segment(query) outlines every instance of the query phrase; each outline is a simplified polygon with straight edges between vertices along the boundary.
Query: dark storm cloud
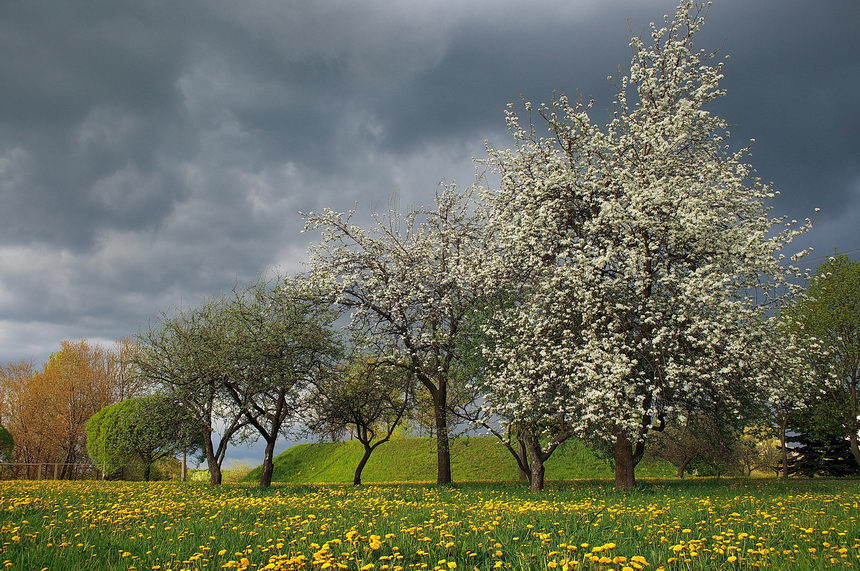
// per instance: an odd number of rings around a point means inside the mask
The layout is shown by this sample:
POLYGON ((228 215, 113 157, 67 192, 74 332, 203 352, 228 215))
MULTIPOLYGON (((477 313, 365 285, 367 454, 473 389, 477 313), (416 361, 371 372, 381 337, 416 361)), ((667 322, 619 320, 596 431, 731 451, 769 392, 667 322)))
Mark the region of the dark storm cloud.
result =
MULTIPOLYGON (((386 208, 392 200, 404 206, 427 202, 440 179, 470 183, 485 139, 507 146, 502 110, 508 101, 548 101, 556 91, 596 99, 598 116, 611 105, 612 84, 605 79, 627 65, 629 31, 639 32, 674 9, 674 2, 617 2, 550 0, 535 2, 289 2, 202 0, 182 2, 5 2, 0 5, 0 268, 0 362, 22 358, 42 359, 64 338, 110 338, 135 332, 173 305, 193 303, 247 281, 268 268, 299 269, 310 236, 300 234, 300 210, 386 208)), ((699 45, 731 54, 724 83, 730 94, 714 107, 733 124, 737 140, 758 139, 750 161, 783 192, 776 209, 799 219, 822 207, 818 227, 805 241, 824 253, 860 246, 860 150, 857 143, 860 52, 853 27, 860 18, 860 5, 852 1, 723 0, 712 6, 699 45)))

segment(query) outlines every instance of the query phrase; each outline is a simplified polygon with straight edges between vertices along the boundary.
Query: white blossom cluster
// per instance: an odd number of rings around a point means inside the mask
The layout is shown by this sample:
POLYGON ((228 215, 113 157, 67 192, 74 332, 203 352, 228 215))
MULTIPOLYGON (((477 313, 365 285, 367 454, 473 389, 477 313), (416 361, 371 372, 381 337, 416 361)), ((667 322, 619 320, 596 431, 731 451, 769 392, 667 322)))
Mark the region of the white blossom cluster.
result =
POLYGON ((312 251, 312 278, 317 285, 336 295, 339 303, 352 312, 351 328, 382 345, 381 349, 400 363, 405 358, 419 381, 432 392, 445 390, 450 369, 455 358, 464 317, 473 306, 475 279, 471 278, 481 249, 482 225, 475 215, 470 192, 462 192, 453 187, 444 187, 437 193, 435 208, 411 211, 404 216, 392 211, 386 216, 375 216, 375 224, 368 231, 350 223, 351 213, 344 214, 329 210, 307 216, 306 229, 322 229, 322 241, 312 251))
POLYGON ((683 3, 663 27, 651 26, 650 42, 637 37, 630 42, 634 53, 628 74, 621 78, 613 114, 603 127, 592 122, 589 104, 572 104, 565 96, 535 109, 548 129, 546 136, 509 107, 506 121, 518 145, 513 149, 488 148, 488 162, 501 174, 500 188, 483 192, 483 212, 491 239, 479 279, 498 301, 485 325, 490 376, 485 381, 486 399, 495 413, 513 422, 539 423, 563 416, 577 434, 611 440, 622 434, 634 444, 646 438, 649 431, 688 411, 719 407, 734 414, 769 398, 775 375, 759 365, 771 321, 767 316, 782 295, 791 294, 794 269, 785 265, 780 252, 811 223, 796 224, 773 218, 768 202, 777 193, 756 178, 745 158, 750 149, 731 150, 726 122, 709 111, 707 105, 722 94, 723 65, 710 54, 692 49, 692 39, 704 21, 691 1, 683 3))

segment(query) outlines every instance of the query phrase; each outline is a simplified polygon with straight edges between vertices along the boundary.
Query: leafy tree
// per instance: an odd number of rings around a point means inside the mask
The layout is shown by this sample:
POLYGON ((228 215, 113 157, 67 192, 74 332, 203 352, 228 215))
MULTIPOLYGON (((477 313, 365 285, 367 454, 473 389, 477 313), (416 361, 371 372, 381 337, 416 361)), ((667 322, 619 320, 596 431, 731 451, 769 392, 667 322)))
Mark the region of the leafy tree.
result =
MULTIPOLYGON (((793 291, 780 253, 807 225, 778 228, 785 220, 771 218, 768 202, 775 192, 755 178, 751 167, 743 161, 749 149, 729 150, 727 124, 708 110, 708 105, 725 93, 718 85, 723 75, 723 64, 712 62, 713 55, 693 49, 693 39, 705 20, 692 2, 683 2, 663 27, 652 26, 649 40, 634 36, 630 71, 620 79, 613 113, 602 128, 589 117, 591 103, 572 104, 565 96, 534 109, 549 133, 542 137, 533 123, 522 121, 511 106, 507 121, 517 144, 513 150, 489 149, 489 163, 501 174, 501 187, 485 195, 493 257, 482 265, 485 287, 505 291, 518 286, 527 294, 511 308, 501 308, 490 327, 509 342, 492 347, 496 363, 488 380, 489 398, 498 414, 515 423, 553 395, 551 413, 563 415, 578 435, 600 439, 613 449, 616 488, 629 489, 635 485, 634 470, 650 434, 688 412, 706 409, 714 403, 731 414, 741 414, 752 402, 765 400, 764 381, 755 353, 768 306, 778 292, 793 291)), ((524 104, 531 117, 532 104, 524 104)))
POLYGON ((135 364, 144 378, 184 409, 187 415, 198 424, 201 436, 201 448, 206 459, 211 485, 220 485, 222 480, 221 467, 229 444, 242 436, 242 431, 248 424, 244 408, 237 405, 228 393, 225 384, 232 367, 226 361, 228 353, 227 347, 230 319, 224 299, 207 303, 191 310, 183 311, 172 317, 164 317, 159 325, 138 337, 139 349, 135 358, 135 364))
POLYGON ((745 428, 741 437, 736 446, 736 456, 745 476, 750 476, 756 470, 768 472, 773 471, 776 476, 780 476, 783 457, 783 451, 785 444, 778 439, 773 438, 771 426, 762 426, 752 425, 745 428))
POLYGON ((326 435, 349 430, 363 446, 364 453, 355 470, 353 484, 360 485, 362 472, 374 450, 391 439, 392 435, 413 402, 414 383, 404 368, 369 357, 360 355, 341 369, 316 379, 310 398, 311 405, 307 426, 316 433, 326 435))
POLYGON ((860 262, 843 255, 838 255, 829 259, 818 267, 814 276, 810 281, 806 297, 797 303, 791 315, 799 332, 822 343, 828 351, 821 351, 821 358, 815 362, 819 379, 831 379, 828 383, 818 381, 817 386, 825 392, 826 396, 818 405, 826 407, 828 413, 817 418, 838 418, 842 437, 846 439, 856 464, 860 467, 860 448, 858 444, 858 432, 860 428, 860 402, 857 397, 860 392, 860 262))
POLYGON ((289 425, 289 420, 295 418, 301 407, 301 394, 312 379, 324 376, 340 353, 338 341, 330 326, 335 317, 330 304, 313 292, 309 284, 299 279, 287 280, 276 279, 269 282, 262 280, 237 295, 227 306, 228 323, 225 338, 223 362, 227 368, 223 377, 224 385, 235 406, 244 413, 244 419, 265 441, 264 459, 260 479, 260 486, 270 486, 272 482, 274 450, 277 438, 289 425))
POLYGON ((88 455, 105 474, 112 473, 136 460, 142 463, 144 480, 150 480, 153 465, 159 460, 191 447, 198 447, 201 437, 193 432, 194 424, 185 415, 185 411, 170 399, 160 395, 128 399, 106 407, 91 417, 86 424, 88 455))
POLYGON ((75 464, 85 458, 85 422, 93 414, 111 402, 114 379, 111 366, 112 353, 99 346, 82 341, 62 341, 60 350, 52 354, 42 368, 17 378, 14 384, 15 415, 9 425, 18 444, 16 451, 20 461, 35 463, 48 462, 63 464, 57 476, 62 479, 72 477, 75 464))
POLYGON ((349 327, 359 337, 373 340, 386 359, 403 365, 432 398, 437 446, 437 484, 452 483, 449 441, 449 389, 456 380, 454 371, 464 339, 460 329, 477 296, 471 276, 479 262, 482 226, 473 215, 470 195, 450 187, 437 192, 435 209, 414 210, 403 216, 392 210, 385 217, 375 216, 373 226, 366 230, 351 222, 351 215, 329 211, 307 215, 306 228, 322 230, 322 242, 313 249, 313 279, 337 297, 338 305, 353 313, 349 327))
POLYGON ((696 463, 719 465, 732 464, 736 459, 737 444, 741 433, 727 422, 714 415, 697 414, 688 418, 682 423, 674 423, 661 432, 654 442, 654 454, 677 467, 677 477, 682 478, 691 466, 696 463))

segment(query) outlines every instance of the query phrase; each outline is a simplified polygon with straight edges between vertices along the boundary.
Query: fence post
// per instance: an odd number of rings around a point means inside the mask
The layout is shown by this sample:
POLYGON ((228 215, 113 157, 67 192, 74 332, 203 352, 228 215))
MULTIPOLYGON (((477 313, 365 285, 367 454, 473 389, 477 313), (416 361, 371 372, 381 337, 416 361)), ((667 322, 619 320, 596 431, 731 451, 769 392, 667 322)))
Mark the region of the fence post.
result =
POLYGON ((39 463, 37 469, 37 475, 36 480, 41 480, 42 478, 43 464, 39 463))

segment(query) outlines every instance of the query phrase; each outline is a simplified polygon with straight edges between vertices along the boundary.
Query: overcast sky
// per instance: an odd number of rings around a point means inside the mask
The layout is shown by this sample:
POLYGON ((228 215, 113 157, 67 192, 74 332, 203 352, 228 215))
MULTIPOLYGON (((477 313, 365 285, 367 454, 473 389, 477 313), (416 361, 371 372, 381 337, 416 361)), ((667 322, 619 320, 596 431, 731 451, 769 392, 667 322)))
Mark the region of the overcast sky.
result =
MULTIPOLYGON (((311 235, 300 234, 302 210, 385 209, 393 198, 403 206, 429 203, 440 180, 471 184, 486 140, 507 147, 503 108, 511 100, 549 101, 555 92, 596 98, 598 111, 608 108, 613 86, 605 80, 630 62, 629 36, 674 10, 675 2, 634 0, 326 1, 216 0, 79 2, 4 0, 0 10, 0 363, 29 359, 42 363, 63 339, 108 340, 137 333, 170 307, 192 305, 277 266, 287 272, 301 269, 311 235)), ((713 107, 732 124, 736 142, 756 138, 751 163, 782 192, 774 211, 800 220, 821 207, 814 230, 799 245, 814 245, 817 255, 860 249, 860 34, 860 2, 849 0, 715 0, 697 45, 731 55, 724 84, 729 94, 713 107)))

